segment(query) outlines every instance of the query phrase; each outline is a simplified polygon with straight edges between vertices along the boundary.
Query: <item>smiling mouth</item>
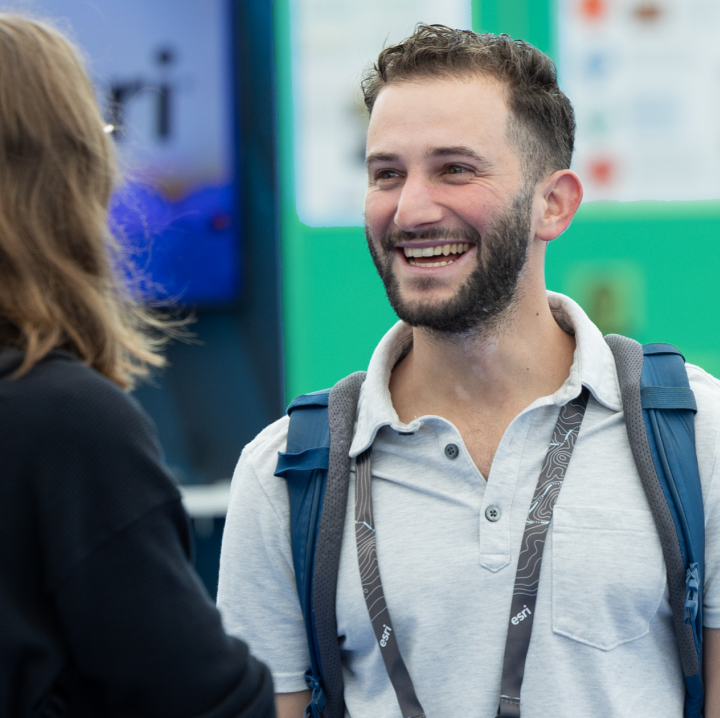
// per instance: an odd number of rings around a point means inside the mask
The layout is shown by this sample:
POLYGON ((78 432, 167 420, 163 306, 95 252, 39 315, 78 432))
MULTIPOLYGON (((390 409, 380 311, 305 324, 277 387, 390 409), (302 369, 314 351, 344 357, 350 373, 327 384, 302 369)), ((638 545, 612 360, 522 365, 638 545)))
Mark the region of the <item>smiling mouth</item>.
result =
POLYGON ((407 263, 413 266, 420 266, 426 268, 442 267, 453 263, 469 250, 473 244, 466 242, 457 242, 455 243, 437 244, 433 246, 418 247, 410 246, 403 246, 398 248, 404 252, 407 263))

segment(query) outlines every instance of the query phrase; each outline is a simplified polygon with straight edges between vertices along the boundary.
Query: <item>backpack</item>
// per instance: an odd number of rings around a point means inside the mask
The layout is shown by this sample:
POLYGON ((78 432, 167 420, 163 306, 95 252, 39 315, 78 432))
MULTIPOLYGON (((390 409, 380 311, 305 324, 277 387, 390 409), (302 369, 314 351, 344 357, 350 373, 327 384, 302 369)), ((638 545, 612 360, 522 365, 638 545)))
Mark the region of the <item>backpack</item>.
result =
MULTIPOLYGON (((704 572, 704 510, 695 448, 694 415, 697 409, 681 353, 670 344, 641 344, 616 334, 605 337, 616 361, 629 444, 659 535, 666 567, 670 601, 686 689, 684 718, 701 718, 704 694, 702 675, 702 615, 704 572)), ((342 380, 331 389, 296 397, 289 407, 290 420, 286 453, 280 453, 275 475, 286 479, 289 493, 292 553, 297 586, 306 631, 311 663, 305 679, 313 694, 304 716, 315 718, 344 718, 343 681, 337 633, 335 602, 339 561, 347 504, 350 467, 349 449, 352 440, 358 397, 366 373, 358 371, 342 380)))

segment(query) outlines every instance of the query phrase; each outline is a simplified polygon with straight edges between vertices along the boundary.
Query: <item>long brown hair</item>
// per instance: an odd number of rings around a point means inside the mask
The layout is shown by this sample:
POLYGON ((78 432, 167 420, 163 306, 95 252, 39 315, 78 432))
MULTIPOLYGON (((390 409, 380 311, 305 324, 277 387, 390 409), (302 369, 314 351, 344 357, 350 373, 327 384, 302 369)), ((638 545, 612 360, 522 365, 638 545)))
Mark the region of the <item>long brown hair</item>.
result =
POLYGON ((24 374, 54 348, 68 348, 90 366, 124 388, 132 388, 138 376, 147 375, 150 366, 163 366, 164 360, 157 350, 165 340, 164 322, 130 295, 121 262, 121 252, 108 227, 108 207, 118 175, 113 146, 78 49, 48 23, 14 14, 0 13, 0 345, 12 345, 25 350, 25 360, 16 375, 24 374))

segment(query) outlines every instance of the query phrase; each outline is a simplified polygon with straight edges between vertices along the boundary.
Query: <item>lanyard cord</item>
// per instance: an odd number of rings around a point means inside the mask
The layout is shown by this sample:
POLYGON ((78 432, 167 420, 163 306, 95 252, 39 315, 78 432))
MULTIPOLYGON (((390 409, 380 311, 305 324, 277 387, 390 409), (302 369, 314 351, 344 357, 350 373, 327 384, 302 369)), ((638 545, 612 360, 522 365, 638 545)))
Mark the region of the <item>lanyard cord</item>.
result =
MULTIPOLYGON (((520 694, 533 623, 543 552, 547 531, 584 416, 589 394, 587 388, 583 388, 581 395, 561 408, 530 508, 523 537, 513 593, 503 666, 498 718, 520 718, 520 694)), ((404 718, 426 718, 400 652, 384 595, 377 558, 371 487, 371 447, 356 458, 355 526, 359 569, 366 604, 387 672, 396 694, 404 718)))
POLYGON ((366 604, 387 672, 394 689, 404 718, 426 718, 423 709, 416 695, 412 681, 400 653, 383 591, 377 558, 371 487, 371 447, 356 458, 356 492, 355 519, 356 539, 361 580, 366 604))
POLYGON ((501 718, 520 718, 520 696, 535 611, 543 553, 548 528, 584 416, 589 394, 587 388, 583 388, 581 395, 562 407, 552 437, 527 518, 520 551, 513 593, 503 666, 500 701, 497 716, 501 718))

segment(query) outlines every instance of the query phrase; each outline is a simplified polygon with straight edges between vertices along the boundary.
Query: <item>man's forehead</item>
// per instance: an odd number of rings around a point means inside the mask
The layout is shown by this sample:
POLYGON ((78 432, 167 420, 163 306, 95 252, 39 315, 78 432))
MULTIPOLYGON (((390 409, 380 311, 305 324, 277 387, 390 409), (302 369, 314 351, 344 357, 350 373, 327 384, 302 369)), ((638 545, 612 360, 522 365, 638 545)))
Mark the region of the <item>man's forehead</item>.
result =
POLYGON ((472 102, 476 104, 492 105, 494 108, 506 110, 508 89, 506 83, 494 77, 482 74, 442 77, 425 77, 389 82, 379 91, 374 104, 371 120, 376 114, 397 109, 398 105, 408 104, 418 100, 429 104, 434 103, 439 106, 446 105, 448 100, 459 102, 472 102))
POLYGON ((479 76, 464 79, 442 78, 388 84, 379 94, 372 113, 368 130, 367 162, 395 154, 411 147, 414 153, 421 152, 427 156, 440 156, 454 154, 485 155, 477 145, 504 141, 508 115, 503 83, 492 78, 479 76))

